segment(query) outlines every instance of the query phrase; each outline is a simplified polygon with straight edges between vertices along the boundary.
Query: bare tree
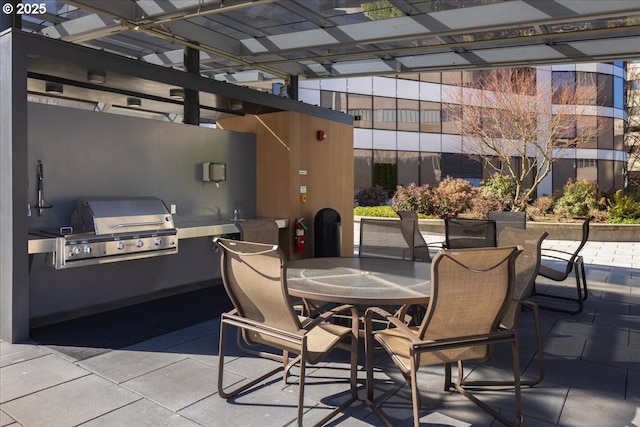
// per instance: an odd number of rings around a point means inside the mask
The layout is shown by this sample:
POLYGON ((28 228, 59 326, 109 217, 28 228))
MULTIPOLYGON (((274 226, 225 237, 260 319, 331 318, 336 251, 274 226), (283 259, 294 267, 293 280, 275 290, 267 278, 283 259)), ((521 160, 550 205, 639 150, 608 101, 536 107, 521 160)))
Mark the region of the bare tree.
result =
POLYGON ((640 192, 640 63, 629 63, 627 71, 627 85, 626 104, 628 115, 628 119, 624 125, 624 145, 628 155, 628 159, 625 170, 625 180, 627 185, 627 189, 631 192, 640 192))
POLYGON ((512 68, 486 71, 473 82, 473 87, 452 87, 444 93, 443 101, 445 114, 462 138, 463 152, 474 157, 480 157, 486 167, 513 178, 516 188, 513 210, 521 210, 525 208, 527 201, 534 197, 538 186, 550 174, 553 162, 566 155, 567 149, 576 148, 588 142, 594 142, 597 134, 597 123, 594 106, 580 106, 575 80, 552 79, 550 70, 543 71, 533 68, 512 68), (586 115, 590 107, 592 114, 586 115))

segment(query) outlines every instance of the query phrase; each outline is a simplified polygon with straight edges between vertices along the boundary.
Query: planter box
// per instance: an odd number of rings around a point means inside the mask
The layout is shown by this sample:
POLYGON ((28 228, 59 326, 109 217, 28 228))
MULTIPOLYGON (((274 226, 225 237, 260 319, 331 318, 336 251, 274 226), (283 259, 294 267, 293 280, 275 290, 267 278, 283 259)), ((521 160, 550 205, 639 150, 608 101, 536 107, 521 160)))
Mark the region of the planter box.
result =
MULTIPOLYGON (((591 222, 590 229, 589 241, 614 242, 640 242, 640 225, 636 224, 604 224, 591 222)), ((533 222, 527 220, 527 229, 545 231, 549 233, 548 240, 581 240, 582 236, 582 223, 533 222)), ((419 226, 422 233, 444 235, 444 221, 441 219, 419 219, 419 226)), ((354 217, 356 223, 359 223, 360 217, 354 217)))

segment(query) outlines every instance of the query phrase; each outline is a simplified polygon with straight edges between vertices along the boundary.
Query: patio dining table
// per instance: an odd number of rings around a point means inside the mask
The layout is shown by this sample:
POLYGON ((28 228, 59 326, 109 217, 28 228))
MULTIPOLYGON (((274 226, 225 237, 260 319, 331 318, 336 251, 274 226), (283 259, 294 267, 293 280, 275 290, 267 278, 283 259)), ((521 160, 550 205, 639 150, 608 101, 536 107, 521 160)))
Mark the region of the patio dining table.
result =
POLYGON ((407 260, 366 257, 327 257, 323 258, 311 258, 287 262, 287 282, 290 295, 308 300, 365 306, 390 305, 419 305, 428 303, 430 292, 430 270, 431 264, 407 260))

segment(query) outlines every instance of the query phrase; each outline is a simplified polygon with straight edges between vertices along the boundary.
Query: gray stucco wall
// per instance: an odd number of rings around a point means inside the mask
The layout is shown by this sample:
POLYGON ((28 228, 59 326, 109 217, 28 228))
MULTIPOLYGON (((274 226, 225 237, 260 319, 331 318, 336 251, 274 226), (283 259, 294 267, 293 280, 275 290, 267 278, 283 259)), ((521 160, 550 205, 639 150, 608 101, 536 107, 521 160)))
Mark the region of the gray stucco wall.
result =
MULTIPOLYGON (((29 204, 36 205, 36 167, 39 159, 44 165, 44 193, 46 200, 54 206, 39 217, 34 208, 28 220, 30 230, 67 226, 78 199, 89 196, 157 196, 168 205, 176 204, 178 215, 209 215, 215 220, 230 218, 235 207, 241 209, 244 217, 253 217, 256 211, 255 135, 39 104, 28 104, 28 132, 29 204), (214 183, 201 181, 201 163, 211 161, 227 162, 227 181, 218 188, 214 183)), ((219 278, 218 256, 214 253, 211 237, 180 240, 178 254, 174 255, 56 271, 45 264, 46 255, 35 255, 29 282, 30 317, 42 319, 53 315, 116 302, 169 290, 189 284, 219 278)))

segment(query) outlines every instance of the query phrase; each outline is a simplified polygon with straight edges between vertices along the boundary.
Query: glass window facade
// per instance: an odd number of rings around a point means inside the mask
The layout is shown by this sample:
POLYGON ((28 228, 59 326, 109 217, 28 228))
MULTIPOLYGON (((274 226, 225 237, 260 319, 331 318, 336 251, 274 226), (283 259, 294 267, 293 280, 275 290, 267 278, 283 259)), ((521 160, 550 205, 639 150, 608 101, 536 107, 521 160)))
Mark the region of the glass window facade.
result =
MULTIPOLYGON (((447 176, 466 178, 475 184, 494 173, 494 169, 468 154, 445 152, 459 149, 455 139, 461 128, 461 108, 454 104, 442 104, 441 97, 448 91, 460 87, 480 88, 485 77, 492 70, 470 70, 462 71, 414 73, 403 74, 395 77, 402 80, 402 97, 382 96, 374 89, 383 87, 385 80, 394 77, 380 77, 358 86, 360 92, 369 87, 374 88, 373 94, 352 93, 342 92, 320 89, 321 106, 354 116, 354 127, 364 129, 372 129, 372 134, 359 134, 358 145, 392 147, 395 140, 407 142, 397 151, 392 149, 354 149, 355 190, 372 185, 380 185, 391 193, 397 184, 406 185, 410 183, 435 185, 447 176), (406 135, 389 133, 377 134, 376 130, 396 132, 411 132, 421 135, 407 139, 406 135)), ((624 126, 623 113, 625 79, 615 74, 616 67, 625 67, 621 63, 613 65, 613 71, 570 71, 559 69, 545 75, 530 67, 518 69, 518 73, 534 73, 529 81, 541 79, 537 84, 567 89, 553 92, 552 103, 558 105, 573 104, 584 107, 613 107, 614 110, 598 108, 586 109, 584 115, 573 116, 569 126, 556 133, 556 138, 567 148, 580 148, 576 151, 565 153, 553 165, 549 185, 554 193, 561 192, 568 178, 595 181, 602 191, 623 187, 622 171, 625 163, 617 159, 625 155, 616 152, 624 151, 624 126), (581 135, 589 136, 583 141, 571 141, 581 135)), ((488 113, 483 120, 489 135, 497 136, 490 128, 494 126, 509 127, 509 123, 492 122, 488 113)), ((532 86, 523 87, 517 93, 534 95, 532 86)), ((400 81, 388 82, 400 91, 400 81)), ((519 160, 515 157, 512 163, 517 165, 519 160)))

